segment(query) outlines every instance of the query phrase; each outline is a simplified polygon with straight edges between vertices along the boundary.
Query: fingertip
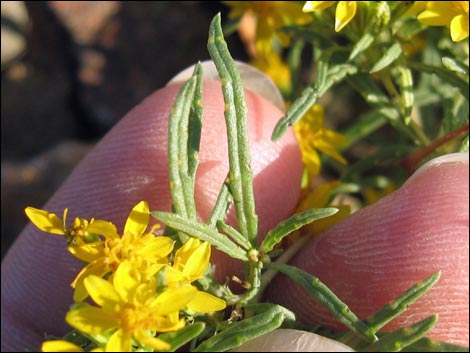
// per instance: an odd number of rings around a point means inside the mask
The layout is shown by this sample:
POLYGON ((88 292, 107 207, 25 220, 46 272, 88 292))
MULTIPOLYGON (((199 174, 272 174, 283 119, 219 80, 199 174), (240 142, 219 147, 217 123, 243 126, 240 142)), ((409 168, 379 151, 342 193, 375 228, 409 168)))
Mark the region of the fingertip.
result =
MULTIPOLYGON (((327 231, 315 242, 302 250, 292 263, 315 275, 323 282, 363 320, 409 288, 434 273, 441 271, 441 278, 433 288, 409 307, 407 311, 384 328, 390 330, 414 323, 432 314, 439 314, 439 320, 428 336, 440 340, 467 346, 469 322, 468 290, 469 270, 468 266, 469 252, 469 181, 468 155, 464 161, 452 159, 435 161, 418 172, 398 190, 376 203, 352 215, 327 231)), ((285 305, 297 313, 301 319, 311 323, 321 323, 336 329, 345 329, 321 306, 310 298, 300 287, 289 285, 287 278, 279 278, 273 284, 268 296, 270 300, 285 305), (289 288, 280 294, 275 288, 289 288)))

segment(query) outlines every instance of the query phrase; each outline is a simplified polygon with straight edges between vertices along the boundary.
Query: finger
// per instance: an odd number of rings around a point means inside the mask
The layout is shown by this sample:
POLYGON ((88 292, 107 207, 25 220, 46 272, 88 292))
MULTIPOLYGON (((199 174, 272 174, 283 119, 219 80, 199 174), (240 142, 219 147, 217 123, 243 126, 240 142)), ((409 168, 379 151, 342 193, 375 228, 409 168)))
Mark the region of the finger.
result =
MULTIPOLYGON (((421 169, 397 191, 377 203, 358 212, 325 232, 318 241, 311 243, 298 254, 292 263, 316 276, 323 282, 362 319, 366 317, 419 281, 438 271, 442 271, 441 278, 429 292, 409 307, 408 311, 385 327, 389 330, 414 323, 436 312, 439 316, 438 322, 429 335, 433 338, 468 346, 469 312, 469 175, 468 154, 455 154, 437 159, 421 169)), ((268 299, 286 306, 298 314, 300 319, 312 323, 321 323, 336 329, 344 329, 320 305, 315 302, 297 285, 291 285, 287 278, 279 276, 269 288, 268 299)))
MULTIPOLYGON (((177 86, 168 86, 150 96, 123 118, 96 146, 82 161, 44 208, 49 211, 61 215, 64 208, 69 207, 69 221, 76 217, 105 219, 115 223, 120 231, 132 207, 141 200, 148 200, 151 210, 161 210, 170 211, 171 205, 168 183, 167 152, 167 117, 178 90, 177 86)), ((69 330, 64 323, 64 316, 72 301, 72 290, 69 285, 82 266, 66 252, 64 239, 41 232, 29 225, 22 233, 2 262, 2 346, 36 350, 44 332, 60 336, 69 330), (26 326, 33 331, 25 331, 26 326)), ((282 113, 269 102, 257 95, 247 91, 249 121, 248 126, 254 176, 255 199, 262 233, 292 213, 298 198, 301 172, 301 158, 294 135, 290 132, 279 144, 270 142, 271 131, 282 113)), ((197 176, 196 196, 198 212, 203 219, 207 218, 228 171, 227 148, 224 115, 224 103, 219 82, 207 81, 204 85, 203 103, 205 109, 200 152, 200 166, 197 176)), ((226 270, 227 264, 221 264, 219 271, 226 270)))
POLYGON ((291 329, 278 329, 249 341, 231 351, 236 352, 352 352, 353 350, 349 347, 339 342, 310 332, 291 329))

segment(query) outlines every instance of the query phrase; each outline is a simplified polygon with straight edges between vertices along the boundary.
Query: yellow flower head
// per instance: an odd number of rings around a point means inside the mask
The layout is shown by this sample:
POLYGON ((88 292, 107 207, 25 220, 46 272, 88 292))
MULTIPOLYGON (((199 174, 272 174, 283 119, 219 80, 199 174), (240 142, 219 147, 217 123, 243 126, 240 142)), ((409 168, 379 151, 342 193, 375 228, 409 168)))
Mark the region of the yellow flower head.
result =
POLYGON ((246 14, 255 16, 257 21, 255 39, 256 48, 259 55, 263 55, 273 50, 274 39, 277 39, 280 45, 284 47, 289 44, 289 37, 279 29, 284 26, 291 25, 303 25, 312 21, 311 17, 303 13, 301 7, 297 2, 285 1, 225 1, 224 3, 231 8, 229 15, 232 19, 246 14))
POLYGON ((65 209, 63 213, 62 221, 58 218, 56 214, 47 212, 47 211, 31 207, 27 207, 25 210, 26 215, 37 228, 45 232, 57 235, 64 235, 68 244, 73 245, 91 243, 100 240, 98 235, 102 235, 107 238, 117 238, 117 234, 116 227, 110 222, 102 220, 96 220, 92 218, 90 221, 82 218, 75 218, 72 225, 69 227, 66 226, 66 220, 69 209, 65 209))
MULTIPOLYGON (((356 13, 357 7, 357 1, 339 1, 336 7, 335 18, 335 31, 338 32, 342 30, 354 17, 356 13)), ((306 2, 303 8, 303 12, 308 12, 321 11, 333 5, 337 1, 306 1, 306 2)))
POLYGON ((315 104, 302 118, 301 120, 294 125, 294 131, 299 142, 302 155, 303 162, 312 176, 319 174, 321 165, 320 158, 317 150, 322 152, 340 162, 344 164, 348 163, 338 151, 339 148, 345 145, 347 141, 345 136, 330 129, 324 128, 324 110, 322 106, 315 104))
POLYGON ((69 247, 69 251, 78 258, 88 263, 80 272, 72 283, 72 287, 75 288, 74 301, 81 301, 86 298, 86 293, 83 281, 88 275, 95 275, 101 277, 108 273, 113 273, 122 261, 127 260, 131 261, 134 267, 140 268, 142 275, 152 276, 162 268, 168 261, 168 256, 173 249, 174 241, 170 238, 162 236, 156 236, 152 233, 155 227, 145 234, 150 218, 149 208, 147 202, 143 201, 134 207, 130 213, 125 225, 123 235, 119 237, 107 239, 103 242, 96 244, 86 244, 79 246, 69 247))
POLYGON ((168 343, 155 337, 153 332, 166 332, 178 330, 185 326, 185 320, 179 318, 179 311, 183 310, 195 295, 197 291, 195 287, 189 286, 167 289, 157 295, 155 278, 142 283, 138 272, 129 261, 123 261, 116 271, 112 283, 97 276, 91 275, 84 279, 84 283, 86 290, 97 306, 84 303, 68 312, 66 316, 67 323, 76 329, 88 335, 105 334, 112 334, 105 347, 106 351, 124 352, 132 350, 132 339, 158 350, 167 350, 171 348, 168 343))
POLYGON ((451 37, 454 42, 459 42, 469 37, 469 5, 468 1, 428 1, 426 5, 426 9, 417 16, 418 20, 423 23, 432 26, 442 26, 450 24, 450 31, 451 37))
MULTIPOLYGON (((211 247, 209 243, 203 242, 196 238, 189 238, 182 247, 177 250, 175 254, 173 265, 165 267, 165 276, 168 288, 185 286, 202 277, 209 264, 211 253, 211 247)), ((226 307, 226 303, 221 299, 203 291, 197 291, 193 299, 187 304, 188 308, 197 313, 207 313, 222 310, 226 307)))

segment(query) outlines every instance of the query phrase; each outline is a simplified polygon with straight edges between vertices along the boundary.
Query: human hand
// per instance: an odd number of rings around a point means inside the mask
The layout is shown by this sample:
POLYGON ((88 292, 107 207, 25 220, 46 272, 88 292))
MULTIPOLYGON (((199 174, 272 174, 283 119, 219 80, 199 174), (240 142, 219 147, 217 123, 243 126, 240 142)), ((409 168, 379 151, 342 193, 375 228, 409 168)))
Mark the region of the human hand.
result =
MULTIPOLYGON (((441 280, 428 294, 413 306, 423 317, 437 312, 441 317, 431 337, 468 346, 468 153, 465 162, 444 163, 433 167, 412 178, 404 187, 381 202, 353 215, 325 233, 318 244, 305 248, 293 262, 309 270, 332 288, 340 298, 361 316, 374 311, 411 285, 438 270, 442 271, 441 280), (348 288, 363 288, 370 296, 352 291, 348 288), (308 252, 321 249, 316 260, 308 252), (440 255, 433 253, 429 259, 430 248, 440 250, 440 255), (372 244, 371 236, 382 240, 372 244), (320 266, 314 261, 325 261, 326 265, 320 266), (387 255, 379 258, 384 251, 387 255)), ((170 210, 166 156, 167 117, 178 87, 168 86, 153 94, 129 113, 83 160, 43 209, 60 214, 68 206, 71 217, 94 217, 111 221, 121 230, 130 208, 141 200, 148 200, 151 210, 170 210)), ((30 225, 24 230, 2 262, 2 350, 37 349, 45 332, 59 336, 68 331, 63 319, 73 296, 69 284, 81 266, 66 252, 62 238, 48 237, 30 225)), ((276 144, 270 142, 271 131, 282 113, 267 101, 254 94, 248 94, 249 126, 255 194, 261 234, 292 214, 298 201, 301 170, 300 154, 293 134, 288 134, 276 144)), ((198 211, 202 219, 208 216, 228 169, 222 96, 219 83, 207 81, 204 88, 204 123, 196 195, 198 211)), ((280 278, 268 290, 268 296, 288 306, 296 306, 299 301, 310 302, 294 294, 296 286, 291 283, 280 291, 275 287, 284 281, 280 278)), ((218 279, 222 281, 236 271, 237 262, 224 260, 219 252, 213 257, 218 279)), ((301 307, 305 311, 296 313, 305 319, 312 318, 312 310, 301 307)), ((407 316, 414 322, 419 318, 407 316)))

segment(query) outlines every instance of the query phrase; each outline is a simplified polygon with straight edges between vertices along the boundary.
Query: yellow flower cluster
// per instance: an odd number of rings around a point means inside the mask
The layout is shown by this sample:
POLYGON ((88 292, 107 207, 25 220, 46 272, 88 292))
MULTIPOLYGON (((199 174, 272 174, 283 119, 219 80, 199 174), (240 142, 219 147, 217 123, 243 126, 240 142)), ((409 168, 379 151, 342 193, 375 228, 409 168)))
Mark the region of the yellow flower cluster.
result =
MULTIPOLYGON (((211 249, 210 244, 191 237, 173 255, 175 241, 168 237, 154 235, 155 226, 147 232, 150 216, 148 204, 143 200, 133 208, 125 224, 123 235, 119 235, 113 223, 103 220, 75 218, 71 227, 66 226, 67 208, 64 212, 62 222, 55 214, 28 206, 25 211, 32 223, 41 230, 53 234, 64 236, 68 244, 68 251, 86 264, 71 284, 74 289, 74 299, 77 303, 66 315, 66 322, 77 330, 95 339, 98 346, 97 350, 108 351, 132 351, 133 347, 140 349, 150 347, 156 350, 167 350, 171 348, 168 343, 156 337, 156 333, 160 333, 179 330, 185 326, 185 319, 181 317, 180 312, 185 311, 193 314, 214 312, 224 309, 226 305, 224 301, 208 293, 200 291, 190 283, 202 277, 209 264, 211 249), (97 306, 82 301, 89 296, 97 306)), ((45 341, 42 347, 43 351, 70 351, 74 346, 70 341, 45 341)))

